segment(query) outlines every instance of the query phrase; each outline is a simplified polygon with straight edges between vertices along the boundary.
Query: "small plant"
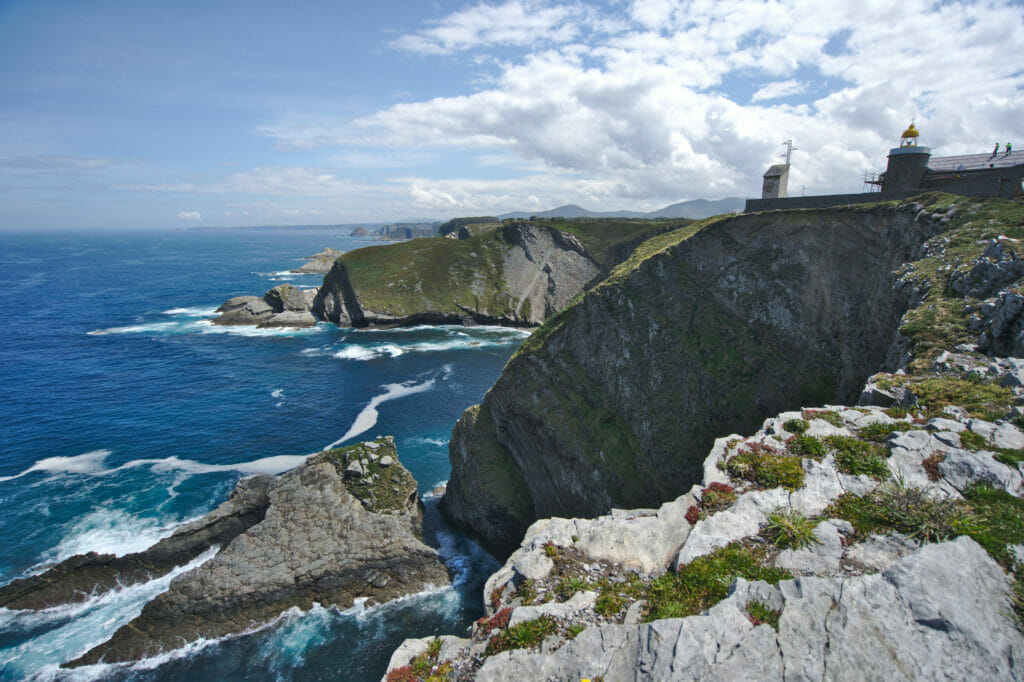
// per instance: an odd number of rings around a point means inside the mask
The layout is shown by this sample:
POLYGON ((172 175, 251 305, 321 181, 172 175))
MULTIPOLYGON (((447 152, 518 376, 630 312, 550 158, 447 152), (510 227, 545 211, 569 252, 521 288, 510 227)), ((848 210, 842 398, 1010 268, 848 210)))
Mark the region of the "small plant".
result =
POLYGON ((738 498, 735 489, 731 486, 727 484, 719 482, 713 482, 701 492, 701 503, 704 508, 710 511, 724 508, 732 504, 738 498))
POLYGON ((961 447, 969 450, 976 451, 985 448, 987 444, 986 439, 981 435, 971 431, 964 431, 960 433, 960 439, 961 447))
POLYGON ((752 624, 756 625, 766 624, 777 631, 779 627, 779 620, 781 611, 771 609, 768 605, 758 601, 752 601, 747 603, 747 615, 752 624))
POLYGON ((792 419, 785 422, 784 421, 783 428, 790 433, 799 435, 805 433, 809 427, 808 421, 801 419, 792 419))
POLYGON ((619 612, 627 599, 621 595, 610 592, 603 592, 597 599, 594 609, 600 615, 607 617, 613 616, 619 612))
POLYGON ((797 435, 790 438, 787 442, 787 447, 791 453, 797 456, 813 458, 820 461, 825 456, 825 449, 821 441, 814 436, 806 435, 797 435))
POLYGON ((547 541, 543 546, 546 555, 550 558, 554 559, 559 557, 559 549, 553 542, 547 541))
POLYGON ((1013 402, 1013 394, 1011 390, 986 381, 974 374, 963 378, 941 377, 929 378, 914 382, 910 388, 919 403, 923 404, 928 415, 941 416, 944 407, 951 405, 963 407, 971 417, 979 417, 991 420, 1003 418, 1008 410, 1007 406, 1013 402))
POLYGON ((941 478, 941 474, 939 470, 939 464, 945 459, 946 455, 940 452, 934 452, 922 460, 922 465, 929 480, 935 482, 941 478))
POLYGON ((407 665, 405 666, 397 667, 388 672, 386 678, 386 682, 417 682, 418 677, 414 671, 412 665, 407 665))
POLYGON ((778 547, 796 549, 821 542, 813 532, 817 524, 814 520, 806 518, 798 511, 791 509, 777 511, 771 514, 764 532, 765 536, 778 547))
POLYGON ((700 509, 695 505, 691 505, 688 509, 685 515, 685 519, 692 525, 696 524, 700 520, 701 516, 700 509))
POLYGON ((780 454, 773 448, 756 443, 747 446, 756 446, 747 451, 742 451, 725 462, 725 469, 732 477, 748 480, 766 488, 783 487, 792 491, 802 486, 804 474, 800 458, 780 454))
POLYGON ((826 438, 825 443, 835 451, 835 458, 838 469, 844 473, 855 475, 868 475, 879 480, 883 480, 889 477, 890 473, 885 460, 888 454, 887 449, 883 446, 873 443, 867 443, 848 436, 833 435, 826 438))
POLYGON ((442 645, 442 640, 439 638, 435 638, 428 643, 427 651, 427 655, 432 659, 436 661, 439 655, 442 645))
POLYGON ((497 610, 501 605, 501 601, 505 588, 505 584, 492 590, 490 597, 490 603, 493 609, 497 610))
POLYGON ((478 619, 477 623, 485 635, 496 629, 498 630, 506 628, 510 620, 512 608, 506 606, 489 619, 485 618, 478 619))
POLYGON ((536 582, 532 579, 525 579, 519 586, 517 591, 522 601, 523 605, 530 605, 535 601, 537 596, 536 589, 536 582))
POLYGON ((570 625, 567 629, 566 635, 567 639, 576 639, 574 638, 588 627, 581 623, 577 623, 570 625))
POLYGON ((857 430, 857 434, 860 439, 873 442, 883 442, 892 432, 902 432, 916 429, 916 425, 908 422, 898 422, 887 424, 876 422, 857 430))
POLYGON ((836 427, 844 427, 844 422, 842 418, 837 412, 828 410, 804 410, 801 415, 804 420, 820 419, 825 421, 836 427))
POLYGON ((882 411, 889 416, 895 419, 902 419, 906 417, 908 413, 907 410, 901 407, 891 407, 882 411))
POLYGON ((566 601, 576 593, 587 589, 588 585, 587 581, 583 578, 579 577, 564 577, 556 584, 555 591, 560 601, 566 601))

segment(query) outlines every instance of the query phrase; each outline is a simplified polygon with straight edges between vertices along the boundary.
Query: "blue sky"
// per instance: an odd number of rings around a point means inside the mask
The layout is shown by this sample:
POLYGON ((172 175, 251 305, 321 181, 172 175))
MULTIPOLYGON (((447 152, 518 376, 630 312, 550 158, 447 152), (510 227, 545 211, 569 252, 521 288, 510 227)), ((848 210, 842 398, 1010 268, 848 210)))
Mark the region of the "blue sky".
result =
POLYGON ((789 137, 797 142, 790 191, 860 191, 863 171, 879 169, 904 126, 913 118, 937 154, 980 152, 1009 139, 1024 147, 1024 65, 1024 9, 1019 2, 850 2, 694 0, 423 2, 148 2, 0 0, 0 229, 123 228, 370 222, 542 209, 573 202, 594 210, 649 210, 686 199, 758 195, 761 174, 789 137))

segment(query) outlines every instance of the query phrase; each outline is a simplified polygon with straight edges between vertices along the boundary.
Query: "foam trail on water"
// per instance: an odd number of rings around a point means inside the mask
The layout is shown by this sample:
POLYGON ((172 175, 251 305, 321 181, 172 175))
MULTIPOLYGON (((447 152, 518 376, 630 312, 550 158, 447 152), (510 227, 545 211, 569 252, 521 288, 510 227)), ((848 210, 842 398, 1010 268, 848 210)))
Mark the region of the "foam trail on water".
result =
POLYGON ((419 384, 388 384, 384 386, 386 392, 372 398, 370 402, 357 416, 355 420, 345 435, 325 447, 324 450, 328 450, 337 446, 351 438, 367 431, 377 423, 378 415, 377 407, 384 402, 425 391, 431 389, 435 383, 434 378, 419 384))
POLYGON ((45 472, 53 474, 68 473, 98 475, 107 471, 103 466, 103 461, 112 451, 101 449, 70 457, 58 456, 43 459, 37 462, 27 469, 18 474, 9 476, 0 476, 0 482, 14 480, 36 471, 45 472))
POLYGON ((164 538, 172 534, 181 523, 161 524, 156 518, 140 518, 119 510, 101 508, 76 520, 68 533, 55 548, 44 554, 42 563, 47 565, 61 561, 75 555, 95 551, 101 554, 112 554, 119 556, 144 550, 164 538))
POLYGON ((212 306, 208 307, 180 307, 162 311, 164 315, 191 317, 213 317, 217 315, 217 306, 212 306))

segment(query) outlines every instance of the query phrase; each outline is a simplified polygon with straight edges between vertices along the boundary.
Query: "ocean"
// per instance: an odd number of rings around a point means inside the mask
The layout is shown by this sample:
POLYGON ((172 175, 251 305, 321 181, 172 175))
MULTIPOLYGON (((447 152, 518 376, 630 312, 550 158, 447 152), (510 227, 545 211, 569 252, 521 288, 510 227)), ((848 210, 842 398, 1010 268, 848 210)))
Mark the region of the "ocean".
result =
POLYGON ((91 551, 121 554, 141 550, 224 501, 238 479, 248 473, 285 471, 323 448, 392 434, 401 459, 417 479, 426 504, 425 540, 438 549, 453 575, 453 584, 377 607, 293 609, 262 630, 214 641, 203 641, 133 665, 97 665, 65 672, 58 667, 107 638, 167 586, 172 576, 90 597, 85 603, 35 613, 0 610, 0 680, 26 679, 183 680, 380 680, 393 648, 406 637, 464 633, 468 624, 482 614, 481 585, 498 564, 473 541, 445 524, 431 492, 451 473, 446 450, 452 427, 464 409, 480 400, 526 333, 494 327, 424 326, 391 330, 340 329, 327 323, 302 331, 212 326, 213 310, 232 295, 258 294, 284 281, 300 287, 318 286, 323 276, 288 273, 326 245, 348 250, 377 243, 333 230, 227 229, 125 233, 0 233, 0 395, 4 411, 0 435, 0 585, 76 554, 91 551))

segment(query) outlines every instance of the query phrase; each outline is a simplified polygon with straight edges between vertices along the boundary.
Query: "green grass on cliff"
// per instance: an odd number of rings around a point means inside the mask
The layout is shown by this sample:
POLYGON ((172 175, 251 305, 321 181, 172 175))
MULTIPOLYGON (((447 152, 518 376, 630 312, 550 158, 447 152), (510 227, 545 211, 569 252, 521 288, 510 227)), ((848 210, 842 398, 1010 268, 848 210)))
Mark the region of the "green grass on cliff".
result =
POLYGON ((374 450, 364 442, 320 453, 309 459, 310 464, 325 461, 331 463, 343 478, 348 491, 362 503, 365 508, 376 513, 402 512, 410 509, 410 501, 417 493, 417 483, 409 471, 400 464, 393 439, 381 438, 369 442, 377 446, 374 450), (349 463, 356 460, 364 460, 367 464, 367 474, 358 478, 347 477, 345 472, 349 463), (388 467, 381 466, 379 460, 389 455, 395 463, 388 467))
POLYGON ((492 316, 513 316, 512 300, 506 289, 504 279, 504 256, 508 248, 499 230, 468 239, 426 238, 350 251, 341 257, 364 310, 402 316, 428 311, 450 314, 464 314, 460 306, 482 311, 492 316))
POLYGON ((627 219, 574 219, 555 218, 530 222, 540 225, 548 226, 573 235, 578 238, 597 263, 602 263, 607 250, 615 245, 649 234, 687 225, 693 221, 686 219, 631 220, 627 219))
MULTIPOLYGON (((944 215, 952 208, 948 229, 930 240, 929 255, 911 264, 908 269, 909 279, 929 286, 928 294, 922 304, 907 313, 900 328, 901 333, 909 339, 909 348, 914 357, 910 365, 911 370, 925 370, 940 352, 954 348, 957 344, 977 341, 979 332, 968 329, 968 317, 964 310, 965 304, 977 306, 980 300, 949 293, 947 287, 950 276, 956 269, 969 269, 974 259, 981 256, 990 241, 1003 236, 1013 239, 1024 239, 1024 201, 989 198, 971 198, 938 193, 927 193, 914 199, 934 215, 944 215)), ((1024 249, 1010 244, 1020 254, 1024 249)))

